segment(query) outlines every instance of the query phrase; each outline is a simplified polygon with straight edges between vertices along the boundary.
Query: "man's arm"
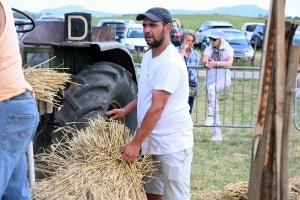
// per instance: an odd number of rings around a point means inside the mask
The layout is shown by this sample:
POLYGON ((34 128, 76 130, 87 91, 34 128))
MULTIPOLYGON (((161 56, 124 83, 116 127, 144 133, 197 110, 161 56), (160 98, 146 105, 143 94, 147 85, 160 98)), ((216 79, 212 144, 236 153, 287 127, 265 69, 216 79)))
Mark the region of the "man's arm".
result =
POLYGON ((137 110, 137 105, 138 97, 136 97, 136 98, 124 107, 125 108, 119 109, 114 109, 110 111, 107 111, 106 114, 108 116, 112 116, 110 117, 114 120, 122 118, 126 116, 126 115, 131 113, 137 110))
POLYGON ((127 162, 131 162, 135 161, 136 157, 138 156, 140 147, 142 143, 146 138, 152 132, 159 120, 161 116, 166 104, 168 100, 171 95, 172 94, 168 92, 163 90, 154 90, 152 94, 152 104, 151 106, 146 113, 146 114, 138 131, 132 141, 124 147, 122 155, 122 159, 127 162))
POLYGON ((171 94, 169 92, 162 90, 154 90, 152 94, 152 104, 148 111, 147 111, 145 116, 142 122, 139 130, 136 137, 134 137, 133 142, 138 143, 136 144, 140 146, 147 136, 152 132, 160 118, 167 102, 171 94))
POLYGON ((1 37, 4 31, 5 26, 6 22, 6 20, 4 10, 2 5, 0 2, 0 37, 1 37))

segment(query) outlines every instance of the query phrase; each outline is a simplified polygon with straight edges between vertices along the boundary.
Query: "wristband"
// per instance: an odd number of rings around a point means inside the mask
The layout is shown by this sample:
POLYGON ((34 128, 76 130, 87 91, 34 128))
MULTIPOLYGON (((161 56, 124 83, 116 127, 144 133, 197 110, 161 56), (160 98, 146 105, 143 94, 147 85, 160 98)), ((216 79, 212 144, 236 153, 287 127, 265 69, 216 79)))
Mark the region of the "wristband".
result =
POLYGON ((218 68, 219 66, 219 61, 216 62, 217 66, 218 68))

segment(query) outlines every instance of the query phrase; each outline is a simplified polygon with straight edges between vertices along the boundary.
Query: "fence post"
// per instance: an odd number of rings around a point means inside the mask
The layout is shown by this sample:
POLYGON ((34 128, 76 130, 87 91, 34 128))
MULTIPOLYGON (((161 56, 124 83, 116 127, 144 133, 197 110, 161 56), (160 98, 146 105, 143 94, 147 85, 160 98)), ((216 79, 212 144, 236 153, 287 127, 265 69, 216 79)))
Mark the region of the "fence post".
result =
POLYGON ((254 54, 252 64, 252 66, 255 66, 256 55, 257 47, 257 37, 255 38, 254 49, 254 54))

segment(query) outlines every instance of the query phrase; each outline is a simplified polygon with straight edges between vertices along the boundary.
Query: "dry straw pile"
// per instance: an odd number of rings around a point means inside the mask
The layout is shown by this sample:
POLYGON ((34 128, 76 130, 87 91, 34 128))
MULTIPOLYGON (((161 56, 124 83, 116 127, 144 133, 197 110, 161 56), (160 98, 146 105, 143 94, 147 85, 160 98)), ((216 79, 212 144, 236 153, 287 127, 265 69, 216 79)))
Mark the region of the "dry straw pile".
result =
MULTIPOLYGON (((247 200, 248 198, 248 182, 244 181, 246 182, 239 182, 230 184, 226 186, 225 187, 222 191, 218 192, 203 192, 202 194, 202 198, 206 200, 247 200)), ((290 197, 289 200, 300 200, 300 178, 293 178, 289 180, 289 186, 290 190, 289 193, 290 197)))
POLYGON ((27 82, 29 82, 34 90, 35 94, 35 99, 38 101, 42 101, 50 103, 54 105, 55 106, 59 106, 58 104, 58 100, 55 98, 60 98, 57 94, 57 92, 64 89, 66 85, 64 85, 68 82, 71 83, 71 75, 67 73, 57 72, 57 70, 62 70, 59 68, 43 68, 30 67, 26 68, 23 68, 24 75, 27 82))
POLYGON ((66 138, 64 142, 59 142, 52 146, 52 151, 39 154, 35 157, 41 161, 46 162, 48 166, 42 165, 36 166, 36 170, 49 174, 49 177, 38 182, 35 187, 31 190, 33 199, 40 200, 56 200, 60 199, 73 200, 106 200, 110 199, 117 200, 141 200, 146 199, 142 178, 148 172, 155 177, 156 165, 147 157, 138 157, 137 161, 129 164, 124 162, 121 158, 120 149, 131 140, 128 128, 124 129, 124 125, 114 121, 107 121, 99 116, 98 119, 90 120, 88 126, 85 130, 79 130, 71 128, 65 128, 65 134, 71 134, 74 136, 70 139, 66 138))

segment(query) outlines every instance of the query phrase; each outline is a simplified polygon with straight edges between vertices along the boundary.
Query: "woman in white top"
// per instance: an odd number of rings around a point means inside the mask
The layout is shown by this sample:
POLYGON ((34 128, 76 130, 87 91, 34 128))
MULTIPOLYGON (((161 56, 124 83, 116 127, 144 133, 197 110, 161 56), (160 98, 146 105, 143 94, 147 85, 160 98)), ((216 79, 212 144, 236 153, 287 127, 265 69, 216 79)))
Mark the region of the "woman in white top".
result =
MULTIPOLYGON (((230 69, 222 69, 222 67, 227 67, 232 66, 233 60, 233 49, 225 40, 225 36, 223 31, 216 29, 208 36, 211 41, 211 45, 205 49, 204 54, 203 61, 204 65, 208 70, 207 76, 204 85, 206 86, 207 92, 208 109, 207 110, 207 116, 204 126, 220 125, 218 98, 218 93, 220 93, 230 86, 231 82, 230 73, 230 69)), ((221 131, 220 127, 214 127, 214 136, 209 140, 216 141, 222 141, 221 131)))

